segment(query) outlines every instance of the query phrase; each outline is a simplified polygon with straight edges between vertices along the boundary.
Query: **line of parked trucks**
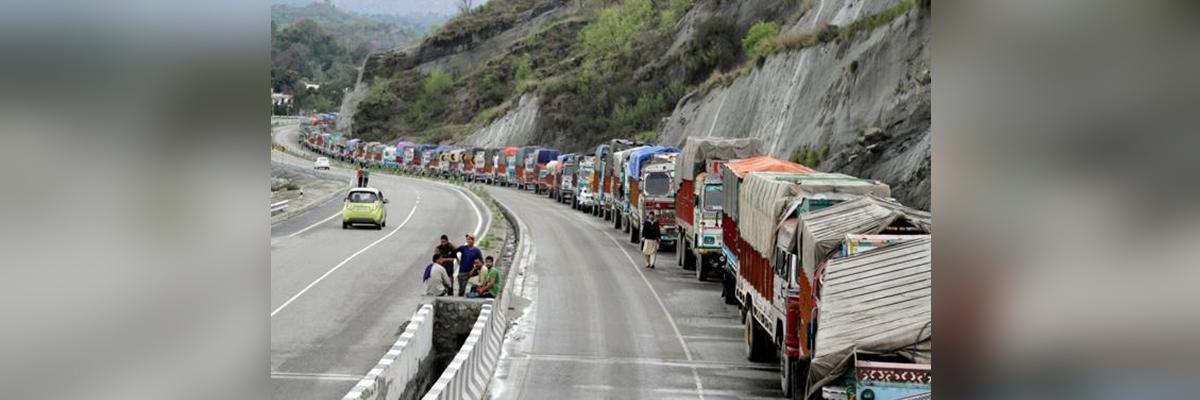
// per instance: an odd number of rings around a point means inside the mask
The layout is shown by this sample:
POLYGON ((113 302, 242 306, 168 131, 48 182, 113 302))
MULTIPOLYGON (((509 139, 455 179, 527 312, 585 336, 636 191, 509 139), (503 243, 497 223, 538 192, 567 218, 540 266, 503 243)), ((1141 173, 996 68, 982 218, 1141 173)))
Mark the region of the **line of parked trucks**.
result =
POLYGON ((931 214, 903 206, 891 198, 888 184, 836 173, 820 172, 799 164, 765 156, 762 143, 756 139, 688 138, 681 149, 618 139, 601 144, 588 154, 566 153, 543 147, 468 148, 399 142, 388 145, 368 143, 311 130, 301 136, 305 147, 332 157, 425 176, 438 176, 516 188, 543 195, 609 222, 637 244, 642 220, 653 210, 661 227, 663 248, 676 251, 680 267, 695 271, 696 280, 720 279, 725 303, 738 305, 743 322, 746 353, 750 361, 779 362, 781 387, 788 397, 811 399, 914 399, 931 397, 931 214))

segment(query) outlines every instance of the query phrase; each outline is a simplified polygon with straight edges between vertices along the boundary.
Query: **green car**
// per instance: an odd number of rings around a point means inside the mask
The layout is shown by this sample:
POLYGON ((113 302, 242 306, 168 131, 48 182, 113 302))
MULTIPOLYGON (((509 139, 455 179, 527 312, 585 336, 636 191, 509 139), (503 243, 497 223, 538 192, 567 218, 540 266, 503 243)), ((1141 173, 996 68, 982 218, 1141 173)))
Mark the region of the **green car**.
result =
POLYGON ((347 229, 354 223, 372 224, 378 230, 386 226, 386 207, 383 205, 389 202, 384 198, 382 192, 374 188, 355 188, 350 191, 345 199, 342 214, 343 220, 342 225, 343 229, 347 229))

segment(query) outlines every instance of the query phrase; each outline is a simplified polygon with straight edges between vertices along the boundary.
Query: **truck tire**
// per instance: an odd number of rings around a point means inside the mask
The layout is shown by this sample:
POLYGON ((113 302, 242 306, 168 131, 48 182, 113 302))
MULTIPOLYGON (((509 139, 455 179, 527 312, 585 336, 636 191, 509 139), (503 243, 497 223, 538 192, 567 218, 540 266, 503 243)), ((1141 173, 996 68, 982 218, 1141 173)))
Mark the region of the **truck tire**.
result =
POLYGON ((706 274, 707 270, 705 266, 706 264, 703 259, 703 257, 694 257, 699 258, 699 262, 695 263, 694 267, 695 271, 696 279, 702 282, 706 280, 706 274))
POLYGON ((763 340, 766 335, 762 331, 754 317, 746 313, 745 319, 744 340, 745 348, 748 361, 755 362, 762 362, 765 358, 764 354, 769 354, 767 342, 763 340))
MULTIPOLYGON (((781 341, 775 346, 779 349, 777 355, 780 365, 780 379, 781 389, 785 398, 793 398, 794 392, 794 383, 796 375, 795 367, 797 363, 788 359, 785 353, 784 346, 781 341)), ((780 334, 776 337, 782 337, 780 334)))
POLYGON ((685 250, 680 256, 683 260, 683 269, 688 270, 692 270, 697 268, 697 257, 691 248, 685 248, 685 250))
MULTIPOLYGON (((685 256, 684 253, 678 253, 676 257, 677 261, 677 265, 681 267, 681 269, 684 264, 684 260, 685 256)), ((684 241, 684 247, 686 250, 686 241, 684 241)))
POLYGON ((627 221, 627 227, 629 228, 630 234, 630 242, 635 244, 639 243, 640 236, 638 230, 639 229, 633 228, 629 225, 631 225, 629 221, 627 221))

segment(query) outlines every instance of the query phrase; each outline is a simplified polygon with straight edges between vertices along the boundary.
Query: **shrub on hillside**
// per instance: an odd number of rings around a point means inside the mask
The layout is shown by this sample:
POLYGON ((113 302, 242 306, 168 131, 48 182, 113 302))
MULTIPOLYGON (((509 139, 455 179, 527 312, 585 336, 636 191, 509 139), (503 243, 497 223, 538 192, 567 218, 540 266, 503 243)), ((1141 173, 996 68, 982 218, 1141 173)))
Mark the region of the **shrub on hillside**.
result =
POLYGON ((709 76, 713 70, 727 70, 737 63, 740 48, 736 39, 736 27, 726 19, 718 17, 712 17, 705 20, 698 25, 692 40, 684 52, 682 57, 690 83, 695 83, 709 76))
POLYGON ((755 57, 762 55, 769 54, 774 46, 774 41, 779 32, 779 27, 776 23, 767 21, 760 21, 751 27, 742 41, 742 48, 748 56, 755 57))

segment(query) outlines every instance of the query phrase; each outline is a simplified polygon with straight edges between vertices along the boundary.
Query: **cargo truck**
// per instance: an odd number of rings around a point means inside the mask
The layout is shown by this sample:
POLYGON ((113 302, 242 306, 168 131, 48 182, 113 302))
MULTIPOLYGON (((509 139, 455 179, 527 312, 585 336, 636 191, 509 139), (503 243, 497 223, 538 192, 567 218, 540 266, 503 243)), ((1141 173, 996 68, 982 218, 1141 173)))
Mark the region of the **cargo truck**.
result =
POLYGON ((516 168, 510 176, 510 184, 523 190, 528 189, 527 182, 528 174, 527 169, 532 169, 533 162, 531 159, 535 151, 540 148, 536 146, 524 146, 520 148, 516 154, 515 162, 516 168))
POLYGON ((722 250, 721 211, 723 207, 723 188, 719 166, 729 160, 756 156, 762 154, 762 141, 755 138, 687 138, 676 162, 676 168, 672 183, 676 196, 674 205, 676 224, 679 228, 679 242, 681 246, 677 258, 678 265, 689 270, 695 270, 696 279, 703 281, 711 274, 721 271, 724 264, 722 250))
POLYGON ((596 157, 592 155, 580 157, 578 172, 577 177, 575 201, 572 202, 572 207, 578 210, 594 214, 595 172, 595 167, 596 157))
POLYGON ((541 148, 531 154, 531 156, 526 163, 526 182, 527 190, 533 190, 535 194, 540 194, 548 189, 548 183, 546 179, 548 172, 545 167, 551 161, 556 159, 559 154, 558 150, 541 148))
POLYGON ((613 199, 619 186, 619 177, 622 163, 616 159, 616 153, 638 147, 633 141, 622 139, 614 139, 605 144, 598 146, 596 151, 597 161, 596 172, 594 173, 595 181, 593 191, 596 195, 596 214, 608 221, 614 221, 614 225, 617 229, 621 228, 619 221, 614 217, 613 206, 613 199))
POLYGON ((630 241, 637 244, 640 240, 641 222, 653 211, 660 226, 660 248, 674 248, 678 237, 674 214, 674 192, 671 188, 671 181, 674 171, 676 156, 679 150, 672 147, 652 146, 630 153, 627 168, 624 205, 626 225, 630 231, 630 241))
POLYGON ((614 228, 619 230, 623 228, 625 233, 630 233, 630 228, 626 222, 628 211, 628 189, 629 184, 627 164, 630 156, 633 152, 647 148, 650 146, 638 146, 631 148, 619 151, 613 153, 612 160, 613 165, 611 169, 613 173, 611 190, 610 195, 607 199, 607 207, 614 222, 614 228))
POLYGON ((540 190, 543 186, 540 181, 544 180, 548 182, 548 190, 543 191, 540 193, 546 193, 551 199, 555 198, 557 191, 557 187, 554 183, 560 178, 562 161, 556 159, 548 162, 543 170, 544 177, 539 178, 539 188, 540 190))
POLYGON ((816 330, 816 339, 803 390, 795 390, 808 398, 837 399, 871 398, 883 400, 930 398, 932 377, 931 360, 932 315, 931 311, 932 239, 927 235, 847 235, 837 256, 824 264, 818 274, 819 310, 812 325, 816 330))
POLYGON ((493 178, 493 184, 506 186, 511 185, 512 180, 515 175, 515 161, 518 147, 506 147, 503 152, 497 155, 495 176, 493 178))
MULTIPOLYGON (((887 196, 891 193, 887 185, 876 181, 860 179, 841 174, 814 172, 799 173, 753 172, 746 175, 738 188, 736 255, 738 263, 735 293, 745 326, 744 335, 747 358, 753 361, 767 361, 773 353, 780 362, 781 386, 789 398, 807 369, 807 361, 812 349, 802 342, 802 332, 810 327, 805 322, 811 320, 815 294, 810 279, 805 279, 799 259, 792 249, 800 228, 797 221, 805 214, 866 195, 887 196)), ((813 251, 801 248, 807 255, 813 251)))
POLYGON ((597 146, 594 151, 594 161, 592 167, 592 172, 589 178, 590 185, 589 190, 592 196, 592 204, 591 211, 592 215, 602 217, 601 208, 596 202, 601 200, 604 176, 604 160, 608 155, 611 148, 609 144, 605 143, 597 146))
POLYGON ((564 156, 560 156, 560 170, 555 182, 556 201, 567 204, 574 204, 577 181, 578 164, 581 156, 572 153, 564 156))

